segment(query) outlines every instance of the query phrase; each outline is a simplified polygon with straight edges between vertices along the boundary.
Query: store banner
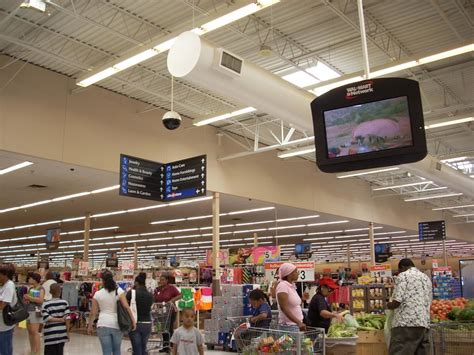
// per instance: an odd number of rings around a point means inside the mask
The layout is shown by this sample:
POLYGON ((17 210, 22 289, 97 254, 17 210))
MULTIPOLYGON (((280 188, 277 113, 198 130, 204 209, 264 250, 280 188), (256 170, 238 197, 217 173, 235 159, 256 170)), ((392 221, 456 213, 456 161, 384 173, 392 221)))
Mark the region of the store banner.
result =
POLYGON ((80 261, 78 267, 77 275, 80 276, 87 276, 89 271, 89 262, 85 261, 80 261))
POLYGON ((389 264, 382 264, 384 265, 379 265, 371 266, 369 269, 370 272, 372 277, 374 278, 381 277, 391 277, 392 275, 391 265, 389 264))
POLYGON ((60 228, 56 228, 54 229, 48 229, 46 232, 46 249, 49 250, 54 250, 58 249, 60 242, 61 236, 61 230, 60 228))
POLYGON ((121 264, 122 275, 125 276, 133 276, 134 274, 134 262, 132 261, 122 261, 121 264))
MULTIPOLYGON (((293 264, 297 267, 298 271, 298 282, 311 281, 315 281, 315 262, 294 262, 293 264)), ((271 262, 269 263, 265 263, 265 282, 270 283, 274 279, 277 272, 279 268, 284 262, 271 262)))
POLYGON ((252 264, 258 265, 262 265, 266 262, 275 262, 280 261, 280 246, 264 246, 260 247, 254 247, 252 251, 252 264))
MULTIPOLYGON (((229 265, 229 249, 220 249, 219 252, 219 262, 221 266, 228 265, 229 265)), ((212 262, 213 257, 212 250, 207 250, 206 253, 206 265, 208 266, 212 266, 213 263, 212 262)))
POLYGON ((253 248, 251 247, 249 248, 230 248, 229 251, 229 264, 232 265, 248 264, 252 263, 252 256, 253 248))

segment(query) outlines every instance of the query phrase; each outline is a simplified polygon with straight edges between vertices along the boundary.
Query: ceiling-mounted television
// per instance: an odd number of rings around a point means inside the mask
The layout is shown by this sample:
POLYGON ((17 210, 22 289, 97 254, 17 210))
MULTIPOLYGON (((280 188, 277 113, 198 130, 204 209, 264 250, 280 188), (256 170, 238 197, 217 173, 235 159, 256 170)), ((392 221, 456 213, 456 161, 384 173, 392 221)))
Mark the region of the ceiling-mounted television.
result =
POLYGON ((412 80, 399 78, 382 78, 361 81, 336 88, 315 99, 311 104, 315 135, 316 155, 316 161, 319 168, 324 172, 342 172, 389 166, 418 161, 424 158, 427 153, 423 114, 420 91, 418 82, 412 80))

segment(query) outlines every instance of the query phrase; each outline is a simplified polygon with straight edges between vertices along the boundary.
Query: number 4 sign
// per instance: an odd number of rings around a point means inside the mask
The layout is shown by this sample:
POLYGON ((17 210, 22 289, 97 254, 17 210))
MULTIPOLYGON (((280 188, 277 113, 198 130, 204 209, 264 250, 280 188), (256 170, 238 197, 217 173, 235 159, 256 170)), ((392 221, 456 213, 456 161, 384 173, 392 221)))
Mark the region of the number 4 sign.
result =
MULTIPOLYGON (((315 275, 315 262, 296 262, 292 263, 297 267, 298 271, 298 282, 309 281, 315 281, 314 275, 315 275)), ((275 278, 276 273, 278 269, 284 262, 271 262, 269 263, 265 263, 265 281, 268 283, 275 278)))

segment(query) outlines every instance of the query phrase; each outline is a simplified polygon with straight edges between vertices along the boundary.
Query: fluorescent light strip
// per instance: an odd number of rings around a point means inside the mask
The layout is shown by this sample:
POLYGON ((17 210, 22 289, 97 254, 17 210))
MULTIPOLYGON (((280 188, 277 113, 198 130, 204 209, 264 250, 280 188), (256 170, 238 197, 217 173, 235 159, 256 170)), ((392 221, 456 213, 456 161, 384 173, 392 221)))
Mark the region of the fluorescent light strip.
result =
POLYGON ((442 207, 434 208, 431 210, 435 211, 444 210, 456 209, 467 208, 474 207, 474 204, 470 204, 472 205, 462 205, 456 206, 442 207))
POLYGON ((397 167, 392 167, 390 168, 386 168, 368 171, 361 172, 342 175, 337 176, 338 180, 339 179, 354 177, 366 175, 379 173, 393 171, 399 170, 399 168, 397 167))
POLYGON ((35 163, 28 161, 24 161, 24 162, 8 167, 0 170, 0 175, 3 175, 14 171, 31 165, 35 163))
MULTIPOLYGON (((12 211, 29 208, 54 202, 57 202, 65 200, 83 196, 88 195, 94 193, 91 191, 89 192, 84 192, 55 198, 48 200, 41 201, 23 205, 22 206, 12 207, 6 209, 0 210, 0 214, 12 211)), ((120 185, 114 185, 114 186, 99 190, 104 190, 109 191, 113 189, 118 189, 120 185)), ((98 190, 93 190, 96 191, 100 191, 98 190)))
POLYGON ((296 156, 308 154, 312 153, 316 151, 315 146, 305 146, 307 147, 303 147, 290 150, 284 152, 278 153, 278 158, 282 159, 296 156))
POLYGON ((474 213, 470 213, 472 214, 467 214, 455 215, 452 217, 456 218, 469 217, 474 216, 474 213))
POLYGON ((242 109, 217 116, 200 120, 194 122, 192 123, 196 126, 202 126, 210 124, 229 119, 230 118, 235 117, 256 111, 256 109, 252 107, 247 107, 242 109))
POLYGON ((463 195, 462 193, 447 193, 449 194, 445 194, 428 196, 419 197, 406 199, 403 201, 408 202, 423 200, 435 199, 442 198, 458 196, 463 195))
POLYGON ((419 181, 421 182, 417 182, 402 184, 389 186, 374 188, 373 187, 372 191, 379 191, 393 189, 407 187, 421 185, 430 184, 434 183, 431 181, 419 181))
POLYGON ((425 125, 425 130, 443 127, 453 125, 471 122, 474 121, 474 117, 468 117, 464 118, 451 120, 442 121, 442 122, 425 125))
MULTIPOLYGON (((176 36, 158 44, 153 46, 120 61, 101 71, 86 77, 77 82, 78 86, 86 87, 91 85, 115 74, 123 70, 143 62, 155 56, 160 53, 168 51, 171 47, 176 39, 176 36)), ((204 24, 192 30, 195 33, 199 36, 210 32, 214 30, 227 25, 277 3, 281 0, 259 0, 254 3, 249 4, 240 8, 223 15, 204 24)))

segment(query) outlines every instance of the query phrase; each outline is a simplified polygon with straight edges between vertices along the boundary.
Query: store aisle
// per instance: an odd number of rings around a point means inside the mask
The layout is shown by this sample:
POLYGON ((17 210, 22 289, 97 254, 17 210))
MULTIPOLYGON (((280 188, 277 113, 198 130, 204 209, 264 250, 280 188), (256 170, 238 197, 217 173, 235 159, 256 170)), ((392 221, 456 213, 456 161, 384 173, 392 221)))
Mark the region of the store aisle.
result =
MULTIPOLYGON (((65 355, 101 355, 99 341, 97 337, 78 334, 73 333, 70 343, 66 344, 65 351, 65 355)), ((16 329, 14 336, 14 355, 28 355, 29 348, 27 331, 22 329, 16 329)), ((130 347, 130 343, 128 340, 124 340, 122 344, 122 354, 130 354, 132 353, 127 351, 130 347)), ((219 355, 227 353, 217 351, 205 351, 206 354, 219 355)))

